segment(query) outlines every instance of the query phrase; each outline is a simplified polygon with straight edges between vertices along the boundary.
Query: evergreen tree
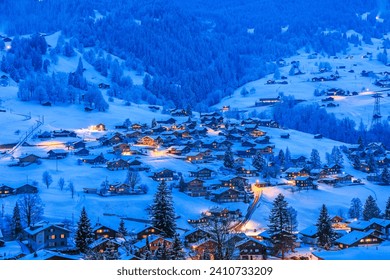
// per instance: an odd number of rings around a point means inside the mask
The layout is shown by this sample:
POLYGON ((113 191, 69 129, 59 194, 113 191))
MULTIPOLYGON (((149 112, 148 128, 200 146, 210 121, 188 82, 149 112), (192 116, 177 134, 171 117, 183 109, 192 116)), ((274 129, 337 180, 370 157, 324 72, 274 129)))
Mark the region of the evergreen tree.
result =
POLYGON ((387 167, 385 167, 382 172, 381 175, 381 181, 384 183, 382 184, 389 185, 390 183, 390 172, 387 167))
POLYGON ((23 231, 23 227, 22 226, 20 212, 19 208, 18 203, 16 203, 14 209, 13 208, 12 225, 11 223, 12 236, 16 239, 20 238, 23 231))
POLYGON ((125 226, 124 220, 122 218, 119 225, 118 232, 121 236, 122 234, 122 237, 128 235, 128 232, 125 226))
POLYGON ((278 154, 278 161, 281 167, 284 167, 285 161, 285 155, 283 150, 281 149, 278 154))
POLYGON ((102 255, 104 260, 117 260, 119 259, 119 255, 118 251, 115 247, 114 243, 111 240, 107 242, 107 245, 105 250, 102 255))
POLYGON ((343 165, 343 156, 340 150, 337 146, 334 146, 332 150, 331 157, 333 163, 341 166, 343 165))
POLYGON ((318 169, 322 167, 321 159, 319 153, 317 149, 312 149, 311 155, 310 158, 311 163, 311 167, 315 169, 318 169))
POLYGON ((366 220, 366 221, 371 219, 372 218, 379 218, 380 216, 380 210, 376 202, 372 196, 370 194, 366 200, 363 211, 363 219, 366 220))
POLYGON ((233 168, 234 164, 234 160, 233 153, 230 146, 229 146, 224 155, 224 163, 223 163, 226 168, 233 168))
POLYGON ((173 242, 170 254, 171 259, 174 260, 183 260, 184 258, 184 254, 183 245, 180 239, 180 238, 179 234, 175 234, 174 239, 173 237, 173 242))
POLYGON ((280 252, 282 259, 284 259, 285 253, 289 251, 294 249, 295 235, 291 232, 291 228, 290 221, 288 211, 288 204, 285 200, 284 196, 280 192, 273 202, 273 206, 269 218, 269 232, 271 236, 273 236, 272 242, 273 242, 275 253, 280 252))
POLYGON ((265 169, 266 165, 266 161, 263 156, 261 152, 259 151, 257 151, 255 155, 252 159, 252 166, 260 172, 261 172, 265 169))
POLYGON ((360 219, 360 218, 362 215, 362 211, 363 209, 361 200, 358 198, 353 198, 351 201, 351 205, 349 209, 349 217, 353 219, 360 219))
POLYGON ((384 219, 386 219, 390 220, 390 197, 389 197, 386 203, 384 217, 384 219))
POLYGON ((172 238, 176 232, 175 211, 174 211, 172 195, 165 181, 162 181, 159 185, 155 194, 153 202, 151 209, 152 209, 152 225, 157 228, 161 230, 164 237, 172 238))
POLYGON ((329 215, 326 207, 323 203, 320 213, 319 217, 316 224, 317 228, 318 235, 317 242, 318 246, 322 247, 323 248, 328 249, 332 246, 334 241, 336 237, 335 233, 332 227, 331 219, 329 215))
POLYGON ((186 190, 187 186, 184 180, 183 176, 180 177, 179 186, 179 190, 180 192, 184 192, 186 190))
POLYGON ((286 169, 291 166, 292 162, 291 161, 291 155, 290 151, 288 147, 286 147, 285 156, 285 164, 284 168, 286 169))
POLYGON ((78 226, 76 234, 75 241, 76 247, 81 251, 79 252, 85 253, 88 251, 88 247, 93 241, 93 233, 90 221, 86 212, 85 207, 83 207, 81 213, 80 218, 78 222, 78 226))
POLYGON ((296 231, 298 226, 297 217, 297 211, 291 206, 287 208, 288 225, 287 230, 288 232, 292 232, 296 231))
POLYGON ((165 241, 163 241, 159 246, 155 252, 155 254, 154 259, 159 260, 168 260, 170 257, 170 251, 168 247, 167 249, 167 245, 165 241))

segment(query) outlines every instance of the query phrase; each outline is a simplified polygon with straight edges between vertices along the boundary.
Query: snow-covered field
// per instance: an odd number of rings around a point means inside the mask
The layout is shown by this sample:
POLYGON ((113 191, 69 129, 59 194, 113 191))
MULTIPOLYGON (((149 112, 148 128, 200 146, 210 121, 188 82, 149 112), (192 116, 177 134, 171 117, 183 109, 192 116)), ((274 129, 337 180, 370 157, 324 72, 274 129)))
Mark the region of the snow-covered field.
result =
MULTIPOLYGON (((359 96, 336 96, 334 103, 340 105, 333 108, 327 108, 328 111, 336 114, 339 118, 348 117, 354 120, 358 125, 361 119, 365 125, 370 126, 374 108, 374 99, 371 95, 376 91, 384 90, 385 89, 374 85, 375 79, 370 77, 361 77, 362 70, 371 71, 378 75, 378 80, 384 76, 379 74, 390 70, 390 68, 377 60, 377 54, 383 52, 382 44, 382 40, 377 39, 373 39, 373 45, 364 44, 357 47, 351 46, 347 54, 338 54, 337 57, 318 54, 309 60, 308 56, 313 54, 301 50, 298 55, 285 59, 287 66, 279 67, 280 75, 286 77, 287 84, 267 84, 267 80, 274 80, 274 75, 272 74, 266 77, 246 84, 237 89, 232 96, 224 99, 218 104, 214 106, 217 109, 230 105, 230 107, 250 112, 254 110, 261 111, 268 110, 270 107, 258 107, 254 108, 255 102, 260 98, 276 98, 281 92, 286 96, 292 95, 297 99, 302 99, 308 102, 317 102, 320 104, 326 104, 320 101, 327 96, 314 97, 314 92, 317 88, 319 91, 334 88, 340 88, 346 91, 354 92, 358 92, 359 96), (338 71, 340 78, 336 81, 312 82, 312 77, 328 77, 338 71), (299 61, 300 65, 300 70, 305 74, 293 76, 288 75, 293 61, 299 61), (320 73, 318 65, 322 62, 328 62, 332 68, 331 72, 320 73), (254 94, 248 94, 245 98, 241 94, 241 90, 245 87, 248 92, 252 89, 256 89, 254 94), (371 53, 373 58, 367 57, 367 53, 371 53)), ((381 107, 382 119, 386 119, 390 114, 390 97, 387 96, 387 92, 383 92, 383 98, 381 100, 381 107)))

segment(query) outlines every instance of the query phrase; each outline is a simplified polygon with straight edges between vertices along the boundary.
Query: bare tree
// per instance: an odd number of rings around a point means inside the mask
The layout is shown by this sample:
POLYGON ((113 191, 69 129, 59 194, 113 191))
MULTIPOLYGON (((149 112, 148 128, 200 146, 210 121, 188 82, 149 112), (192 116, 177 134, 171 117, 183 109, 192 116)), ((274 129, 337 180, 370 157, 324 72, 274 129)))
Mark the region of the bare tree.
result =
POLYGON ((45 171, 42 175, 42 181, 46 186, 48 189, 49 187, 53 181, 52 177, 48 171, 45 171))
POLYGON ((127 175, 125 181, 126 185, 127 183, 131 189, 135 189, 134 188, 140 181, 140 176, 138 172, 134 172, 130 170, 128 170, 127 175))
POLYGON ((75 189, 74 185, 72 181, 69 181, 68 186, 69 191, 70 189, 72 199, 74 198, 75 190, 75 189))
POLYGON ((65 181, 63 177, 61 177, 60 179, 59 177, 58 183, 57 183, 61 191, 62 191, 65 185, 65 181))
POLYGON ((209 218, 207 224, 202 228, 213 236, 211 237, 215 242, 215 248, 209 248, 210 253, 214 255, 214 259, 219 260, 230 260, 233 258, 233 254, 235 249, 235 242, 236 242, 234 237, 236 234, 234 230, 234 220, 228 217, 215 216, 209 218))
POLYGON ((39 195, 37 194, 26 194, 24 195, 18 199, 17 203, 19 207, 21 219, 27 226, 28 227, 33 224, 41 220, 42 217, 44 212, 44 205, 39 195))

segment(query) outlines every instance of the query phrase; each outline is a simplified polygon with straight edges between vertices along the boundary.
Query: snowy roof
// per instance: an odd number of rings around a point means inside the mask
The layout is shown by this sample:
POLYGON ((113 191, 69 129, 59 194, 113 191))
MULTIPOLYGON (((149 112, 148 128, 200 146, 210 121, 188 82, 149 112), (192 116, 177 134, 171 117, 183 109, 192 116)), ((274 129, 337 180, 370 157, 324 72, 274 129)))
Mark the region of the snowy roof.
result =
POLYGON ((285 172, 287 173, 300 172, 304 169, 300 167, 292 167, 288 168, 285 172))
POLYGON ((317 226, 313 225, 314 226, 310 226, 304 229, 299 232, 302 235, 308 236, 310 237, 316 235, 318 232, 317 226))
POLYGON ((58 252, 56 252, 48 250, 39 250, 34 253, 27 255, 19 259, 24 260, 46 260, 54 257, 55 258, 62 258, 66 259, 77 260, 81 259, 81 257, 76 255, 69 255, 58 252))
POLYGON ((386 227, 390 226, 390 220, 377 218, 374 218, 370 219, 370 221, 371 222, 375 223, 384 227, 386 227))
POLYGON ((370 226, 370 225, 374 223, 370 221, 363 221, 360 220, 352 222, 349 224, 349 227, 354 229, 363 230, 370 226))
POLYGON ((343 236, 335 241, 337 243, 339 243, 347 245, 351 245, 368 236, 375 232, 377 232, 373 229, 366 232, 360 231, 356 231, 358 230, 353 231, 348 234, 343 236))
POLYGON ((65 228, 61 226, 63 225, 52 224, 48 223, 46 224, 40 224, 35 226, 31 226, 24 229, 25 232, 31 235, 34 235, 48 228, 53 227, 59 228, 59 229, 70 232, 71 231, 65 228))
POLYGON ((249 241, 251 241, 258 244, 263 246, 267 246, 266 242, 262 241, 264 240, 259 240, 252 237, 247 237, 236 244, 236 247, 239 247, 244 244, 248 242, 249 241))
POLYGON ((212 194, 217 195, 221 194, 229 190, 231 188, 227 187, 222 187, 212 192, 212 194))
POLYGON ((310 177, 308 176, 298 176, 294 178, 296 179, 294 180, 304 181, 310 179, 310 177))

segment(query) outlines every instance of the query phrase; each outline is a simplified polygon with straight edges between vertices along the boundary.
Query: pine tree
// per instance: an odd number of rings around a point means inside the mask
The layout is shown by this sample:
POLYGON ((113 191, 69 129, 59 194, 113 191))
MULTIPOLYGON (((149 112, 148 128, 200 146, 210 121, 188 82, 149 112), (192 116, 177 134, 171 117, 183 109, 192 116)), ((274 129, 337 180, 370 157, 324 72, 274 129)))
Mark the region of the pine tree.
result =
POLYGON ((386 203, 384 217, 384 219, 386 219, 390 220, 390 197, 389 197, 386 203))
POLYGON ((282 194, 280 194, 273 200, 273 206, 269 218, 269 232, 273 239, 272 241, 274 246, 275 253, 281 252, 282 259, 284 259, 285 253, 289 251, 294 249, 294 245, 295 237, 291 231, 290 221, 288 213, 288 204, 282 194))
POLYGON ((285 161, 285 155, 283 150, 281 149, 278 154, 278 161, 281 167, 284 167, 285 161))
POLYGON ((173 242, 170 254, 170 258, 173 260, 183 260, 184 258, 184 254, 183 245, 180 239, 179 234, 175 234, 174 239, 173 237, 173 242))
POLYGON ((365 220, 369 220, 372 218, 379 218, 380 216, 380 210, 376 202, 372 196, 370 194, 366 200, 363 211, 363 219, 365 220))
POLYGON ((126 229, 125 224, 123 219, 121 219, 118 230, 118 233, 123 236, 129 235, 128 234, 128 230, 126 229))
POLYGON ((86 253, 88 250, 88 245, 92 243, 93 239, 93 234, 91 224, 84 206, 81 212, 80 218, 78 222, 78 226, 76 234, 75 241, 76 247, 81 251, 79 252, 86 253))
POLYGON ((343 156, 340 150, 337 146, 334 146, 332 150, 331 157, 333 163, 341 166, 343 165, 343 156))
POLYGON ((326 207, 323 203, 320 213, 319 217, 316 224, 317 228, 318 235, 317 242, 318 246, 322 247, 323 248, 328 249, 332 246, 334 241, 336 237, 335 233, 332 227, 331 219, 329 215, 326 207))
POLYGON ((362 215, 362 210, 363 208, 361 200, 358 198, 353 198, 351 201, 351 205, 349 209, 349 217, 353 219, 360 219, 360 218, 362 215))
POLYGON ((311 156, 310 155, 311 166, 312 168, 317 169, 321 168, 322 165, 321 160, 319 153, 317 149, 312 149, 311 156))
POLYGON ((156 228, 162 230, 162 235, 165 237, 172 238, 175 234, 176 230, 175 213, 173 205, 173 200, 171 192, 168 187, 165 181, 162 181, 159 185, 155 194, 153 203, 151 208, 152 210, 152 225, 156 228))
POLYGON ((230 146, 229 146, 224 155, 224 163, 223 163, 226 168, 233 168, 234 164, 234 160, 233 153, 230 146))
POLYGON ((284 154, 285 154, 285 161, 284 168, 286 169, 291 166, 291 155, 290 151, 288 147, 286 147, 286 150, 284 154))
POLYGON ((118 251, 115 247, 114 243, 111 240, 107 242, 107 245, 105 250, 102 255, 104 260, 117 260, 119 259, 119 255, 118 251))
POLYGON ((266 165, 266 161, 260 151, 257 151, 255 155, 252 160, 252 166, 260 172, 262 172, 264 169, 266 165))
POLYGON ((387 167, 385 167, 382 172, 381 175, 381 181, 384 183, 382 184, 389 185, 390 183, 390 172, 387 167))
POLYGON ((185 192, 185 191, 187 187, 187 186, 184 180, 183 176, 181 176, 179 182, 179 191, 181 192, 185 192))
POLYGON ((16 239, 17 239, 22 236, 21 235, 23 231, 23 227, 22 226, 20 212, 19 208, 18 203, 16 203, 14 208, 13 211, 11 230, 12 230, 12 236, 16 239))

